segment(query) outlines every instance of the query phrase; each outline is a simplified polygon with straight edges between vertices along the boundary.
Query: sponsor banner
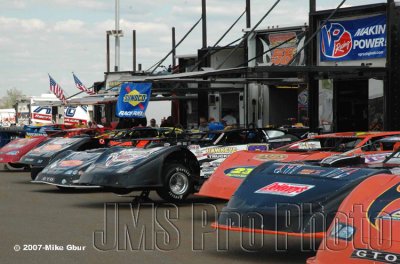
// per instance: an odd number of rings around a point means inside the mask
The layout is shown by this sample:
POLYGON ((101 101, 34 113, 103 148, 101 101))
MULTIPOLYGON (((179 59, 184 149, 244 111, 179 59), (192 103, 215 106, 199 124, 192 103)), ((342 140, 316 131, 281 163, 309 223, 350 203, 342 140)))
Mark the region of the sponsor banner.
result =
POLYGON ((121 85, 121 88, 117 103, 116 112, 116 117, 127 118, 136 118, 145 117, 145 112, 151 95, 151 91, 152 83, 125 83, 121 85))
POLYGON ((332 21, 323 26, 320 33, 320 61, 337 61, 362 60, 386 57, 386 15, 380 15, 359 19, 332 21))
POLYGON ((52 117, 51 115, 42 114, 34 113, 32 115, 32 119, 43 121, 51 121, 52 117))
MULTIPOLYGON (((258 33, 256 43, 256 54, 261 57, 257 57, 256 61, 259 66, 282 65, 287 65, 293 58, 297 51, 303 47, 305 35, 303 30, 300 27, 298 30, 274 32, 258 33)), ((305 64, 304 57, 304 49, 299 56, 293 61, 292 65, 300 66, 305 64)))
POLYGON ((291 183, 279 182, 275 182, 273 183, 263 187, 255 192, 255 193, 266 194, 277 195, 293 197, 306 191, 316 186, 312 185, 298 184, 291 183))
POLYGON ((84 124, 86 124, 89 119, 90 119, 87 106, 67 106, 69 107, 65 107, 64 114, 64 124, 71 125, 78 124, 80 120, 84 124))
POLYGON ((32 106, 31 111, 32 111, 31 116, 31 118, 33 122, 44 123, 51 123, 52 121, 52 108, 48 106, 32 106))
MULTIPOLYGON (((64 108, 64 124, 71 125, 78 124, 80 120, 85 124, 86 124, 90 117, 89 116, 87 106, 68 106, 64 108)), ((52 107, 48 106, 32 106, 32 112, 31 116, 33 122, 42 123, 52 123, 52 107)))

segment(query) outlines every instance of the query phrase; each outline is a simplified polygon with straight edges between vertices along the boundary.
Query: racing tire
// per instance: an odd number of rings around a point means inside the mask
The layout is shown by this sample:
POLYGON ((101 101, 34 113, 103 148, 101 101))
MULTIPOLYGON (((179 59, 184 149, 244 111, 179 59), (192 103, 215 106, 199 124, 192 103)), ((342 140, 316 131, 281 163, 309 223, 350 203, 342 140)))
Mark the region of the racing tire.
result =
POLYGON ((126 195, 132 192, 133 191, 132 189, 122 188, 114 188, 109 190, 111 191, 111 192, 116 194, 119 195, 126 195))
POLYGON ((26 167, 26 165, 17 163, 8 163, 6 164, 13 168, 18 169, 22 169, 26 167))
POLYGON ((41 172, 43 168, 39 167, 31 167, 31 179, 34 180, 36 179, 37 175, 41 172))
POLYGON ((164 178, 163 187, 156 190, 157 194, 163 199, 169 202, 177 203, 181 202, 185 200, 189 194, 193 192, 193 180, 191 176, 190 170, 185 166, 181 164, 172 163, 165 166, 164 173, 163 172, 164 178))

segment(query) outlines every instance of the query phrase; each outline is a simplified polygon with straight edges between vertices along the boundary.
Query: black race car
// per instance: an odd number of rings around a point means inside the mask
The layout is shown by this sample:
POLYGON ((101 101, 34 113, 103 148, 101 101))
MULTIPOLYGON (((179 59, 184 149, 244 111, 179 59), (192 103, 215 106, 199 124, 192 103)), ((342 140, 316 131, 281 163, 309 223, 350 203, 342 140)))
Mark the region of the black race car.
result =
POLYGON ((169 135, 173 136, 172 139, 176 139, 178 133, 174 129, 166 128, 158 129, 139 127, 137 128, 112 131, 99 135, 90 129, 82 134, 67 138, 57 137, 49 139, 30 151, 22 157, 19 163, 31 166, 31 177, 33 181, 40 171, 48 165, 54 158, 68 150, 77 151, 81 151, 120 145, 134 146, 138 141, 138 137, 142 138, 169 135))
POLYGON ((30 151, 20 159, 19 163, 31 166, 31 177, 33 181, 39 172, 50 163, 50 162, 54 157, 63 152, 69 150, 81 150, 99 148, 103 147, 99 139, 92 137, 88 135, 82 135, 69 138, 64 138, 58 137, 49 139, 30 151))
MULTIPOLYGON (((209 163, 213 160, 223 159, 239 149, 239 146, 255 148, 260 147, 265 147, 266 143, 279 145, 291 142, 299 138, 280 131, 274 131, 259 129, 236 129, 225 131, 212 131, 191 135, 188 141, 182 140, 177 142, 177 145, 143 149, 137 148, 112 148, 104 152, 81 176, 78 182, 79 184, 101 186, 116 193, 123 194, 138 190, 143 191, 141 197, 147 197, 150 190, 156 190, 160 197, 168 201, 179 202, 198 189, 206 178, 206 174, 201 176, 200 171, 204 169, 204 164, 209 163)), ((211 170, 209 165, 206 170, 211 170)))

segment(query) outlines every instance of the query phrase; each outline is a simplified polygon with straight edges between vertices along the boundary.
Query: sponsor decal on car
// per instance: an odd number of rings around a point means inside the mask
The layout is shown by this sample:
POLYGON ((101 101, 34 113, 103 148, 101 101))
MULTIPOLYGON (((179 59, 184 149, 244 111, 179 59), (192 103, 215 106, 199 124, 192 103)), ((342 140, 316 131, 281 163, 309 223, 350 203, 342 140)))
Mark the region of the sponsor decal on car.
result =
POLYGON ((70 145, 79 140, 81 139, 77 138, 59 138, 61 139, 56 139, 40 147, 36 148, 31 151, 31 153, 35 153, 54 152, 60 150, 70 145))
POLYGON ((83 161, 81 160, 64 160, 60 162, 59 161, 59 166, 64 167, 72 167, 79 166, 83 164, 83 161))
POLYGON ((51 182, 51 183, 55 181, 55 178, 53 177, 42 177, 41 181, 47 182, 51 182))
POLYGON ((256 191, 255 192, 255 193, 266 194, 277 195, 293 197, 315 187, 314 185, 297 184, 291 183, 279 182, 275 182, 273 183, 268 185, 261 188, 256 191))
POLYGON ((303 169, 299 171, 298 174, 305 175, 317 175, 321 173, 322 171, 323 173, 323 170, 307 169, 303 169))
POLYGON ((208 158, 213 159, 217 159, 226 158, 230 156, 230 154, 211 154, 207 155, 208 158))
POLYGON ((223 153, 227 154, 231 154, 237 151, 237 147, 217 147, 213 148, 209 148, 204 151, 208 154, 223 154, 223 153))
POLYGON ((394 203, 395 201, 400 199, 400 185, 398 184, 391 187, 386 190, 380 195, 369 205, 367 213, 367 219, 373 228, 378 229, 378 223, 377 219, 382 215, 388 214, 385 212, 390 204, 394 203))
POLYGON ((124 163, 133 161, 146 158, 147 157, 153 152, 149 151, 141 151, 137 149, 126 149, 118 152, 112 153, 110 155, 107 159, 105 165, 107 167, 115 165, 117 163, 123 162, 124 163))
POLYGON ((377 217, 385 220, 394 220, 399 221, 400 219, 400 210, 398 210, 387 214, 381 215, 383 216, 377 217))
POLYGON ((4 147, 2 149, 7 151, 13 149, 19 149, 24 146, 31 143, 32 142, 36 140, 37 139, 29 138, 25 138, 21 139, 17 139, 11 142, 4 147))
POLYGON ((273 172, 275 174, 294 174, 299 169, 303 167, 302 165, 297 165, 288 164, 284 165, 281 165, 275 168, 273 172))
POLYGON ((379 251, 375 250, 365 249, 355 249, 352 253, 351 258, 363 259, 368 260, 377 261, 385 263, 400 263, 400 254, 395 254, 395 253, 379 251))
POLYGON ((286 159, 289 156, 285 154, 259 154, 253 157, 254 160, 264 161, 271 160, 276 160, 278 161, 286 159))
POLYGON ((224 171, 224 174, 230 177, 239 178, 244 178, 246 177, 254 170, 255 166, 243 166, 241 167, 236 167, 230 168, 224 171))
POLYGON ((381 153, 383 154, 378 154, 366 155, 364 156, 365 160, 365 163, 374 163, 383 162, 385 160, 389 153, 381 153))
MULTIPOLYGON (((268 151, 269 149, 269 145, 267 144, 248 144, 247 146, 247 150, 250 151, 268 151)), ((270 142, 272 142, 270 139, 269 143, 270 142)), ((277 142, 278 141, 273 141, 273 142, 277 142)))

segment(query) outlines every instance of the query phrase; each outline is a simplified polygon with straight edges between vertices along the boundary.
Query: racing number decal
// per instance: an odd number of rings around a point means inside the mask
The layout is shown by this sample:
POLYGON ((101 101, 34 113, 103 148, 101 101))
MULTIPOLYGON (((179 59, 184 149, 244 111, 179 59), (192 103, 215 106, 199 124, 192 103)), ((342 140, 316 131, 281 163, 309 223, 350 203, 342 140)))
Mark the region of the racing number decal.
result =
POLYGON ((229 176, 230 177, 240 178, 244 178, 248 176, 252 171, 255 167, 251 166, 249 167, 238 167, 230 168, 224 171, 225 175, 229 176))

